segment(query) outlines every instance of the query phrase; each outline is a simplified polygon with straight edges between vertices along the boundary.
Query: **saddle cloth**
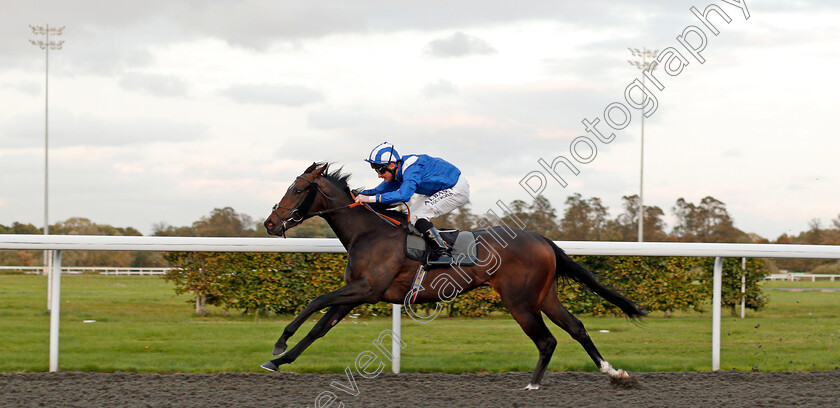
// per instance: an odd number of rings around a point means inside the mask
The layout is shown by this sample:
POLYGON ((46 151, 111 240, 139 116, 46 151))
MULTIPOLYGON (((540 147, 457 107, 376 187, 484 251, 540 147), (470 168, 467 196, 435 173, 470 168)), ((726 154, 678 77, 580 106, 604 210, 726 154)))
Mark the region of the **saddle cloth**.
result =
MULTIPOLYGON (((475 241, 475 236, 471 231, 441 230, 441 237, 449 244, 452 249, 452 256, 455 264, 459 266, 474 266, 478 260, 477 248, 478 246, 475 241)), ((406 254, 409 258, 425 263, 432 250, 429 243, 419 234, 410 232, 407 236, 406 241, 406 254)))

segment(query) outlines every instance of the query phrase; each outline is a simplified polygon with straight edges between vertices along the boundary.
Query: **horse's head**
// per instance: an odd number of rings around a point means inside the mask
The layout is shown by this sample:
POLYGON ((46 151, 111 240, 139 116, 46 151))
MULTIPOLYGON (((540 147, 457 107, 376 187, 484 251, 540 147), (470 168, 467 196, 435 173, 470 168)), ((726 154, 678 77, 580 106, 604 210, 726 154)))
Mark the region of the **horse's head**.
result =
MULTIPOLYGON (((274 206, 269 216, 265 221, 264 225, 268 234, 278 236, 285 236, 285 232, 293 227, 298 225, 311 216, 312 212, 324 209, 323 199, 319 197, 321 177, 329 165, 313 163, 305 172, 296 178, 280 201, 274 206)), ((320 195, 324 195, 323 191, 320 195)))

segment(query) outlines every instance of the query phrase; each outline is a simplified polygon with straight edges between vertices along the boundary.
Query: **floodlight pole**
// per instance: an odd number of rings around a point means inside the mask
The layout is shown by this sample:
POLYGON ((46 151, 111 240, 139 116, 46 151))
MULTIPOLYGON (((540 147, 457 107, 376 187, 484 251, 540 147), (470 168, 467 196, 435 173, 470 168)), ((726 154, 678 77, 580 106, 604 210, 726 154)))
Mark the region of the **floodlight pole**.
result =
MULTIPOLYGON (((49 49, 61 50, 65 41, 50 41, 50 35, 57 36, 62 35, 64 27, 50 27, 48 23, 46 26, 29 26, 35 35, 44 36, 45 40, 28 40, 32 45, 36 45, 45 50, 45 158, 44 209, 44 235, 49 235, 48 210, 48 174, 49 120, 48 108, 49 108, 49 49)), ((52 259, 50 255, 50 251, 44 251, 44 266, 43 273, 48 276, 48 311, 51 307, 52 285, 52 273, 50 273, 50 266, 52 259)))
MULTIPOLYGON (((641 107, 641 126, 640 181, 639 206, 638 229, 638 242, 643 242, 643 231, 644 209, 643 191, 644 169, 644 118, 645 120, 644 109, 646 104, 641 107)), ((638 49, 628 48, 634 57, 641 57, 641 62, 637 60, 627 60, 630 64, 643 71, 642 78, 642 86, 644 89, 645 79, 644 70, 654 71, 657 65, 647 61, 649 57, 653 61, 658 55, 659 50, 649 50, 643 47, 641 51, 638 49)))

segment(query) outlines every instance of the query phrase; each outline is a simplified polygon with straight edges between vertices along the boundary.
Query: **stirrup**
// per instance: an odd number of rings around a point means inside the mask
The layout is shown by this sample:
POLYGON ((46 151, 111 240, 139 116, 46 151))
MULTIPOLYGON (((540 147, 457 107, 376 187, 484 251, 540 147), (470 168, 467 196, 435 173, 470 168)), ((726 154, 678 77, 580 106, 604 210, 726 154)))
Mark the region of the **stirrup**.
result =
POLYGON ((449 250, 435 250, 427 260, 426 265, 431 267, 438 266, 449 266, 455 262, 449 250))
POLYGON ((427 258, 426 265, 431 267, 438 266, 449 266, 454 263, 454 260, 451 253, 451 247, 445 242, 436 228, 432 227, 423 235, 431 244, 434 248, 430 257, 427 258))

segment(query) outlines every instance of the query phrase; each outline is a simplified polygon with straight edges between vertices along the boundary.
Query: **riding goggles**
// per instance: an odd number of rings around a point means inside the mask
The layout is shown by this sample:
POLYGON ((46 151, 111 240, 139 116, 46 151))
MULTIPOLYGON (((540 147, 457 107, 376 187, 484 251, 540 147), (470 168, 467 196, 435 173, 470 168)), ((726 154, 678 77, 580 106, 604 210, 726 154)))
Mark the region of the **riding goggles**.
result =
POLYGON ((388 169, 387 165, 374 163, 371 163, 371 168, 377 172, 379 174, 383 174, 388 171, 388 169))

